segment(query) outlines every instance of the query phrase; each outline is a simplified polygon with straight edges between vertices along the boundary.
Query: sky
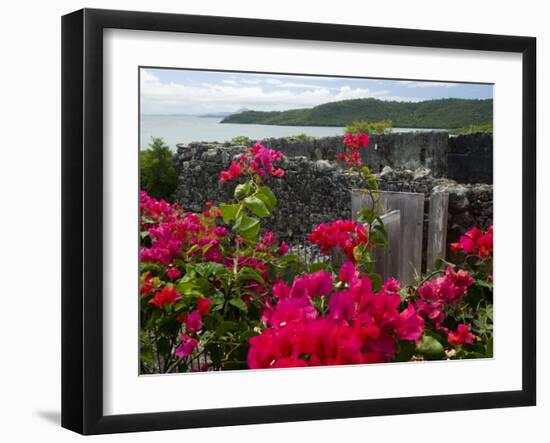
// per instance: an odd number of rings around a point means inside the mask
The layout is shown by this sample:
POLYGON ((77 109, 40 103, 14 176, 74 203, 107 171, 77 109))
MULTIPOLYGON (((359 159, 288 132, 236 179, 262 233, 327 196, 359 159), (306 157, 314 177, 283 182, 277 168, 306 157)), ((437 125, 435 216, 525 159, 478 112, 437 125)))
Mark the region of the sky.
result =
POLYGON ((406 101, 419 101, 438 98, 493 98, 493 85, 419 81, 354 78, 322 77, 289 75, 255 74, 233 72, 201 71, 177 69, 141 68, 140 76, 141 114, 198 114, 226 112, 235 112, 244 108, 261 111, 281 110, 312 107, 324 103, 349 99, 372 97, 383 100, 406 101))

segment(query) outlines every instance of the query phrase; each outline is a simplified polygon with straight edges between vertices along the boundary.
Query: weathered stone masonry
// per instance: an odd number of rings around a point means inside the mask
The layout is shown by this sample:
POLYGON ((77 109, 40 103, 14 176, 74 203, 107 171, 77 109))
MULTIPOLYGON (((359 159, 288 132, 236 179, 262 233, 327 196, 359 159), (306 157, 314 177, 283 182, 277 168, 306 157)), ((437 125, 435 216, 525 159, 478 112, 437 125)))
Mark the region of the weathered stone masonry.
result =
MULTIPOLYGON (((450 193, 448 240, 453 241, 469 227, 474 226, 486 227, 492 224, 492 165, 489 172, 483 168, 459 167, 453 173, 451 156, 460 153, 462 164, 476 163, 476 156, 492 159, 492 137, 488 135, 470 135, 451 138, 443 132, 392 134, 372 137, 368 148, 362 151, 365 161, 378 175, 381 190, 420 192, 425 193, 427 206, 431 192, 443 190, 450 193), (463 184, 446 177, 452 174, 461 175, 463 184), (475 143, 484 145, 478 153, 475 143), (472 180, 468 175, 467 171, 472 171, 472 180)), ((301 242, 316 224, 342 218, 351 218, 349 190, 360 185, 356 175, 346 173, 336 159, 342 147, 341 136, 302 141, 293 141, 285 139, 268 139, 263 141, 265 145, 278 148, 285 154, 284 161, 285 177, 281 179, 271 179, 269 184, 279 199, 276 213, 266 224, 281 237, 293 242, 301 242)), ((219 184, 219 173, 227 167, 233 157, 243 151, 246 147, 215 143, 191 143, 178 146, 176 165, 179 176, 177 198, 183 207, 196 211, 204 210, 206 201, 227 201, 232 199, 234 183, 219 184)))

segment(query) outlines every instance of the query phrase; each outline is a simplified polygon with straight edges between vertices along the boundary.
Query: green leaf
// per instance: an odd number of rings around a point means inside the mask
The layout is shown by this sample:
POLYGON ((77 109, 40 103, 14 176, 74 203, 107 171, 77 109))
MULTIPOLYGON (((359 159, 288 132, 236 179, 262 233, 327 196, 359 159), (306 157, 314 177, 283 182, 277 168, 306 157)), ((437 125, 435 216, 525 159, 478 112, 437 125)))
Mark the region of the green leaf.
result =
POLYGON ((240 208, 240 204, 229 204, 221 203, 219 207, 224 223, 228 224, 233 220, 235 219, 236 215, 240 208))
POLYGON ((258 332, 257 332, 252 329, 248 330, 246 330, 240 333, 239 335, 239 339, 242 341, 247 341, 252 337, 258 335, 258 332))
POLYGON ((358 220, 358 221, 370 224, 374 221, 376 217, 376 213, 373 209, 369 207, 365 207, 358 211, 357 214, 359 215, 358 220))
POLYGON ((443 345, 435 338, 431 336, 427 335, 423 335, 419 344, 418 349, 427 360, 434 360, 443 358, 445 354, 443 345))
POLYGON ((318 263, 313 263, 307 266, 307 272, 309 273, 313 273, 322 270, 330 271, 331 267, 330 263, 324 263, 320 262, 318 263))
POLYGON ((259 220, 249 216, 242 214, 237 220, 233 228, 239 235, 247 240, 251 241, 255 240, 259 232, 260 228, 260 224, 259 220))
POLYGON ((185 295, 201 295, 201 291, 199 286, 193 282, 189 281, 180 281, 176 286, 177 292, 178 292, 185 295))
POLYGON ((211 298, 212 302, 212 304, 210 310, 211 313, 218 311, 222 309, 224 304, 224 299, 223 295, 217 295, 211 298))
POLYGON ((488 319, 493 320, 493 306, 492 304, 488 304, 486 308, 486 315, 488 319))
POLYGON ((399 293, 401 301, 402 302, 406 301, 409 297, 409 291, 408 287, 404 287, 399 290, 399 293))
POLYGON ((245 182, 247 183, 237 185, 234 192, 234 196, 236 199, 240 199, 249 195, 251 191, 252 187, 252 181, 245 182))
POLYGON ((414 355, 416 351, 416 343, 413 341, 399 341, 397 354, 394 360, 398 362, 403 362, 410 361, 414 355))
POLYGON ((369 273, 368 275, 372 283, 372 290, 375 292, 381 291, 380 290, 382 286, 382 278, 380 274, 374 273, 369 273))
POLYGON ((384 226, 383 222, 380 217, 377 217, 377 219, 378 223, 373 224, 371 228, 382 236, 382 238, 386 240, 388 236, 387 232, 384 226))
POLYGON ((170 346, 167 338, 163 337, 160 337, 157 342, 157 347, 159 352, 163 355, 164 355, 168 353, 170 349, 170 346))
POLYGON ((207 262, 205 263, 201 263, 196 265, 196 270, 198 274, 205 277, 209 277, 212 275, 218 276, 229 272, 226 266, 222 264, 214 262, 207 262))
POLYGON ((243 300, 239 298, 234 298, 230 300, 229 299, 229 304, 230 304, 235 307, 244 312, 246 312, 248 311, 248 307, 247 306, 243 300))
POLYGON ((219 325, 216 329, 215 334, 218 338, 219 337, 223 335, 228 331, 233 329, 233 330, 239 327, 239 323, 232 321, 225 321, 219 325))
POLYGON ((153 351, 150 345, 142 345, 140 349, 140 358, 141 362, 152 365, 154 365, 155 361, 155 357, 154 356, 153 351))
POLYGON ((277 203, 277 199, 275 195, 270 188, 266 186, 261 186, 256 195, 259 199, 261 199, 268 209, 271 211, 274 209, 277 203))
POLYGON ((481 279, 477 279, 475 282, 477 285, 483 287, 493 290, 493 283, 490 281, 483 280, 481 279))
POLYGON ((265 282, 261 275, 255 271, 251 268, 247 267, 244 267, 238 272, 237 279, 241 281, 248 281, 253 280, 259 282, 260 284, 264 284, 265 282))
POLYGON ((175 317, 171 316, 165 316, 159 320, 157 324, 159 333, 169 336, 177 334, 180 328, 180 324, 175 317))
POLYGON ((244 199, 244 204, 248 210, 249 210, 254 214, 259 217, 266 217, 271 214, 269 210, 261 199, 255 196, 250 196, 244 199))

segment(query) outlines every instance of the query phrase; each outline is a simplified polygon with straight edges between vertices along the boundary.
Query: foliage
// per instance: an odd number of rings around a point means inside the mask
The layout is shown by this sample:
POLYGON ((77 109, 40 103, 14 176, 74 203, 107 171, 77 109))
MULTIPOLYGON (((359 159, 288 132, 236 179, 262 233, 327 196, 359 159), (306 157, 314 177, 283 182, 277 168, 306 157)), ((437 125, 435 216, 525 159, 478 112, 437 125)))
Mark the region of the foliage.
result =
POLYGON ((361 133, 372 134, 384 134, 390 132, 393 125, 391 120, 386 120, 370 122, 371 121, 362 120, 364 121, 354 121, 346 126, 345 132, 353 134, 361 133))
POLYGON ((288 140, 291 141, 297 141, 301 142, 310 141, 314 139, 314 137, 306 135, 305 133, 301 133, 299 134, 287 137, 288 140))
POLYGON ((208 202, 206 211, 200 214, 184 212, 177 204, 170 205, 166 201, 153 199, 143 191, 141 195, 141 282, 140 286, 141 310, 141 369, 142 373, 175 372, 205 369, 205 363, 211 370, 245 368, 248 340, 261 327, 261 314, 274 282, 283 271, 290 278, 289 270, 293 268, 304 270, 298 258, 287 256, 288 248, 284 242, 278 242, 270 231, 260 234, 260 220, 270 215, 276 204, 276 196, 263 182, 263 176, 281 177, 284 173, 277 165, 281 156, 280 152, 255 145, 233 162, 227 171, 221 173, 220 182, 224 183, 243 178, 247 180, 234 186, 234 201, 217 205, 208 202))
POLYGON ((236 136, 231 139, 231 143, 235 145, 245 145, 249 143, 250 141, 250 139, 246 136, 236 136))
POLYGON ((177 174, 174 165, 173 153, 161 138, 153 138, 148 148, 140 152, 140 187, 151 196, 158 199, 165 199, 170 200, 174 198, 177 182, 177 174))
POLYGON ((364 189, 372 198, 373 206, 360 212, 358 221, 338 220, 316 226, 309 238, 327 255, 341 249, 346 261, 306 266, 298 256, 288 254, 288 246, 262 227, 262 221, 276 212, 277 198, 267 185, 267 180, 285 177, 281 152, 256 144, 233 159, 227 170, 221 172, 219 179, 222 186, 233 186, 233 200, 219 203, 207 202, 203 213, 184 212, 178 205, 154 198, 143 191, 140 196, 141 227, 140 270, 140 368, 142 373, 159 373, 256 368, 269 368, 440 359, 492 357, 492 228, 485 232, 472 228, 451 248, 465 257, 460 266, 440 260, 434 270, 414 285, 403 287, 393 277, 383 281, 372 269, 371 250, 385 245, 385 231, 379 216, 378 186, 375 178, 355 154, 368 146, 368 134, 356 133, 344 137, 344 160, 350 164, 350 172, 363 178, 364 189))
POLYGON ((223 119, 221 123, 252 123, 274 125, 312 126, 346 126, 355 121, 368 121, 373 122, 390 120, 395 127, 418 128, 449 129, 487 123, 493 121, 493 99, 480 100, 476 99, 438 99, 415 102, 406 102, 388 101, 371 98, 363 98, 327 103, 310 108, 281 111, 248 111, 237 114, 233 114, 223 119))
POLYGON ((493 133, 493 125, 492 120, 491 122, 482 124, 473 124, 466 127, 462 127, 456 128, 451 131, 451 134, 456 135, 472 133, 483 132, 488 132, 493 133))

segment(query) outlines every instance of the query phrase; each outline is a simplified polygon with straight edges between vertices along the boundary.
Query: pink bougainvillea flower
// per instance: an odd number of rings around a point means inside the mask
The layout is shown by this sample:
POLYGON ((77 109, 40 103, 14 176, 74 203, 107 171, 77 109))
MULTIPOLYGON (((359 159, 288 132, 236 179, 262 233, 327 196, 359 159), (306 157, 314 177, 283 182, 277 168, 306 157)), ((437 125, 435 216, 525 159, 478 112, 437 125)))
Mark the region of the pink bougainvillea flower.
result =
POLYGON ((384 291, 396 293, 399 292, 400 288, 400 282, 394 278, 389 278, 384 281, 382 288, 384 291))
POLYGON ((275 164, 279 163, 282 157, 282 152, 267 148, 259 143, 257 143, 249 149, 248 152, 252 157, 249 164, 251 170, 263 177, 265 176, 280 177, 284 176, 284 172, 282 169, 275 167, 275 164))
POLYGON ((212 300, 207 298, 199 297, 197 300, 197 311, 201 314, 205 315, 208 314, 210 307, 212 303, 212 300))
POLYGON ((447 337, 449 344, 454 345, 472 344, 474 339, 474 335, 470 331, 470 324, 458 324, 456 332, 449 331, 447 337))
POLYGON ((347 163, 348 166, 352 167, 361 165, 361 157, 359 151, 360 148, 364 148, 368 146, 369 140, 368 134, 359 133, 357 134, 347 133, 343 140, 346 149, 338 154, 338 159, 347 163))
POLYGON ((329 313, 331 318, 336 321, 350 321, 354 317, 356 310, 356 305, 352 294, 348 291, 335 292, 330 299, 328 307, 329 307, 329 313))
POLYGON ((479 258, 484 258, 492 255, 493 251, 493 227, 491 226, 486 233, 483 234, 478 240, 478 249, 477 254, 479 258))
POLYGON ((262 243, 269 246, 275 245, 276 241, 276 239, 274 233, 271 231, 266 231, 262 237, 262 243))
POLYGON ((463 252, 467 254, 475 255, 479 258, 483 259, 492 256, 493 252, 493 226, 492 226, 485 232, 476 227, 472 228, 460 237, 459 241, 450 245, 451 249, 456 252, 463 252))
POLYGON ((347 283, 351 283, 357 280, 359 273, 356 268, 353 262, 348 259, 341 268, 339 274, 339 278, 341 282, 347 283))
POLYGON ((444 275, 440 277, 427 281, 423 285, 419 287, 418 292, 420 296, 423 300, 433 302, 454 303, 465 295, 469 287, 473 283, 473 279, 467 271, 463 270, 455 271, 450 267, 448 267, 444 275))
POLYGON ((445 315, 443 311, 443 302, 432 302, 428 303, 421 299, 418 299, 415 303, 415 307, 418 313, 427 319, 433 322, 435 326, 439 329, 441 325, 445 318, 445 315))
POLYGON ((149 303, 154 305, 161 310, 165 305, 172 305, 176 301, 182 297, 178 294, 174 286, 164 286, 162 290, 156 293, 149 301, 149 303))
POLYGON ((220 182, 225 182, 234 180, 240 176, 243 172, 243 168, 242 164, 232 161, 232 162, 228 170, 220 172, 220 182))
POLYGON ((281 241, 278 251, 279 255, 285 255, 288 253, 289 249, 289 248, 286 242, 285 241, 281 241))
POLYGON ((343 141, 346 147, 346 148, 354 150, 367 147, 369 143, 369 135, 364 133, 356 133, 358 134, 347 133, 343 141))
POLYGON ((310 320, 317 317, 317 311, 308 298, 304 297, 295 298, 291 297, 279 300, 275 308, 270 310, 268 309, 264 310, 263 319, 269 326, 276 328, 285 326, 287 324, 296 320, 310 320))
POLYGON ((284 281, 280 280, 279 280, 273 285, 272 290, 273 294, 277 299, 281 299, 288 298, 290 294, 290 288, 284 281))
POLYGON ((169 278, 173 280, 178 278, 179 276, 180 278, 181 273, 178 268, 172 267, 171 267, 167 270, 167 274, 169 278))
MULTIPOLYGON (((313 304, 314 300, 313 296, 319 292, 313 283, 312 275, 303 275, 295 278, 291 286, 281 282, 275 283, 276 305, 268 303, 268 307, 264 310, 262 319, 267 326, 260 335, 251 338, 249 343, 248 362, 250 368, 270 368, 292 366, 311 366, 372 363, 391 361, 395 356, 398 340, 418 340, 424 329, 424 320, 417 311, 415 305, 409 303, 406 309, 400 311, 401 300, 399 294, 384 290, 377 293, 372 292, 372 281, 366 276, 355 275, 355 266, 348 265, 343 278, 351 281, 347 289, 335 292, 330 291, 327 314, 319 313, 313 304)), ((388 289, 395 289, 399 287, 399 282, 388 282, 388 289)), ((321 278, 328 284, 328 276, 315 273, 321 278)))
POLYGON ((434 301, 438 300, 438 291, 439 287, 436 279, 430 280, 421 285, 418 289, 418 293, 423 300, 430 301, 434 301))
POLYGON ((142 274, 140 284, 140 293, 143 295, 147 295, 153 292, 155 288, 152 275, 148 273, 144 274, 142 274))
POLYGON ((284 177, 284 170, 278 167, 281 161, 282 156, 282 152, 272 149, 267 148, 259 143, 257 143, 248 149, 247 152, 240 155, 237 160, 232 162, 228 170, 221 172, 220 177, 221 183, 231 181, 237 178, 246 172, 254 175, 257 177, 284 177))
POLYGON ((423 332, 424 328, 424 319, 419 315, 417 313, 415 309, 411 303, 409 303, 406 310, 402 311, 399 315, 397 322, 396 332, 400 339, 415 341, 419 339, 423 332))
POLYGON ((322 253, 328 253, 335 248, 339 248, 343 250, 349 260, 353 261, 355 260, 353 252, 356 246, 363 244, 368 244, 368 236, 363 224, 357 223, 351 220, 338 220, 328 224, 318 224, 308 236, 309 241, 319 246, 322 253))
POLYGON ((318 296, 325 296, 329 295, 333 287, 332 272, 321 270, 311 274, 307 277, 309 293, 309 297, 318 296))
POLYGON ((228 232, 226 228, 225 227, 217 226, 214 230, 214 234, 219 237, 224 237, 228 235, 228 232))
POLYGON ((291 286, 289 296, 293 298, 306 298, 310 297, 310 289, 308 280, 308 276, 301 276, 295 278, 291 286))
POLYGON ((459 298, 465 295, 468 289, 473 283, 473 279, 467 271, 463 270, 454 271, 451 267, 448 267, 446 271, 445 277, 453 283, 455 292, 449 301, 454 301, 459 298))
POLYGON ((190 332, 195 332, 200 330, 203 326, 202 318, 201 314, 199 310, 195 310, 188 315, 185 323, 187 328, 190 332))
POLYGON ((194 351, 198 344, 197 340, 192 338, 185 334, 181 334, 180 337, 181 343, 176 350, 175 353, 176 356, 182 358, 192 355, 193 351, 194 351))

